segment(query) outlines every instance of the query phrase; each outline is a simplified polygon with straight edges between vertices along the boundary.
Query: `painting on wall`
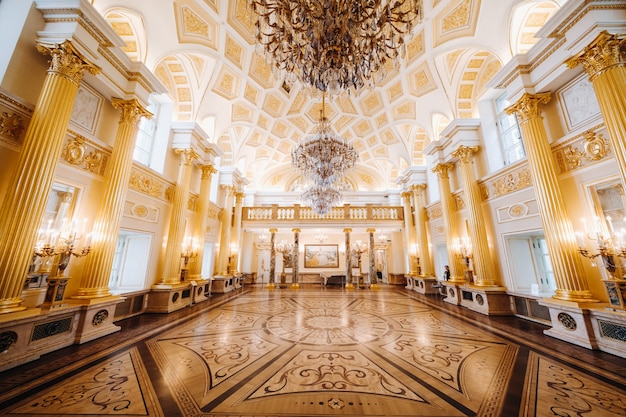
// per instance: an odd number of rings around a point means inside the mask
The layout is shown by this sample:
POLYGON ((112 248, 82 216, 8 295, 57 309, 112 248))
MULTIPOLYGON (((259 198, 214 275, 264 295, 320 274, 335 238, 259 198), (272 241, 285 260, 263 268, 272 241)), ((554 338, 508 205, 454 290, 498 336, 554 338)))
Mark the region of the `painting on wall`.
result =
POLYGON ((304 264, 305 268, 338 268, 339 264, 338 245, 305 245, 305 260, 304 264))
POLYGON ((572 131, 592 119, 600 116, 600 109, 591 83, 585 75, 558 92, 559 102, 561 108, 561 112, 565 120, 566 126, 568 131, 572 131))
POLYGON ((81 84, 77 93, 70 120, 74 124, 82 128, 91 134, 95 134, 96 124, 100 114, 103 99, 96 92, 81 84))

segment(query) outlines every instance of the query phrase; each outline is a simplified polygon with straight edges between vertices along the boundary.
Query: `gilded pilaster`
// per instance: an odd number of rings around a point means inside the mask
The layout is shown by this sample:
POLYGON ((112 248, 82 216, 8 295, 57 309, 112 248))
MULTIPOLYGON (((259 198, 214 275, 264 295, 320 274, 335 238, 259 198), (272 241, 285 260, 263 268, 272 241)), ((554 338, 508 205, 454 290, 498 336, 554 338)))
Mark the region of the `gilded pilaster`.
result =
POLYGON ((181 261, 182 245, 185 238, 186 218, 185 214, 191 183, 191 179, 193 171, 193 163, 199 156, 192 148, 174 150, 180 157, 178 177, 174 192, 165 255, 163 271, 162 284, 176 284, 180 283, 181 261))
POLYGON ((411 253, 410 249, 412 245, 416 243, 415 236, 415 231, 411 221, 413 217, 411 207, 411 192, 402 192, 401 195, 403 202, 404 223, 405 249, 404 251, 405 255, 405 263, 408 265, 409 273, 413 275, 417 273, 413 266, 415 266, 411 258, 411 253))
POLYGON ((201 177, 199 199, 194 225, 194 236, 198 243, 197 256, 195 262, 191 263, 190 268, 190 274, 192 278, 197 279, 201 278, 202 262, 204 251, 204 246, 206 231, 206 222, 210 200, 211 182, 212 174, 217 172, 213 165, 198 165, 198 167, 201 171, 201 177))
POLYGON ((231 228, 233 205, 233 201, 235 190, 235 186, 221 185, 226 197, 221 219, 221 229, 220 248, 218 262, 218 273, 221 275, 228 275, 228 259, 230 255, 230 246, 229 248, 231 233, 231 228))
POLYGON ((275 266, 276 262, 276 253, 275 242, 277 230, 276 228, 270 228, 269 231, 271 236, 270 241, 270 258, 269 275, 270 273, 269 281, 267 287, 269 289, 275 289, 275 278, 276 270, 275 266))
POLYGON ((291 288, 300 288, 298 276, 299 272, 299 236, 302 229, 296 228, 292 229, 292 231, 294 234, 293 257, 292 278, 292 283, 291 288))
POLYGON ((55 171, 62 149, 77 92, 85 70, 97 75, 100 69, 90 63, 76 51, 70 41, 66 41, 61 44, 53 45, 38 44, 37 48, 40 52, 51 55, 50 65, 31 120, 25 135, 16 168, 8 186, 0 212, 0 314, 24 310, 20 296, 22 291, 26 274, 33 255, 37 234, 51 188, 55 171))
POLYGON ((346 275, 346 284, 345 289, 354 289, 354 286, 352 282, 352 278, 351 255, 351 251, 350 234, 353 230, 350 228, 344 228, 343 231, 345 235, 345 245, 346 251, 345 249, 346 275))
POLYGON ((375 228, 369 228, 365 231, 369 234, 369 247, 368 251, 369 259, 369 271, 370 289, 378 289, 378 278, 376 273, 375 264, 374 243, 375 245, 374 238, 374 234, 376 230, 375 228))
POLYGON ((474 275, 474 283, 478 286, 495 286, 496 284, 493 261, 490 255, 489 244, 485 219, 481 207, 481 197, 473 165, 473 154, 478 151, 478 146, 470 147, 462 145, 452 155, 458 157, 460 162, 460 166, 468 218, 469 233, 472 245, 473 253, 474 275))
POLYGON ((508 114, 516 113, 518 117, 522 136, 527 154, 528 164, 533 182, 535 194, 544 230, 548 250, 554 271, 557 288, 552 298, 576 302, 589 302, 596 301, 583 277, 582 261, 577 249, 574 230, 567 213, 562 193, 558 182, 557 169, 542 120, 539 105, 547 103, 550 99, 550 93, 536 94, 525 93, 518 102, 507 109, 508 114))
POLYGON ((132 168, 132 160, 139 120, 143 117, 149 117, 153 115, 143 108, 136 99, 127 100, 112 99, 112 106, 116 109, 122 110, 111 157, 106 169, 104 193, 95 218, 94 223, 91 254, 85 258, 85 264, 80 288, 72 298, 79 299, 87 299, 103 297, 111 294, 108 288, 109 277, 114 257, 122 214, 132 168))
POLYGON ((234 216, 232 228, 232 235, 230 241, 232 246, 228 249, 236 248, 236 252, 229 255, 236 256, 236 262, 233 266, 234 272, 238 272, 240 259, 239 254, 240 252, 239 248, 241 240, 241 231, 242 213, 242 209, 244 193, 240 192, 236 192, 234 198, 235 196, 235 203, 234 216))
POLYGON ((457 223, 456 217, 453 209, 454 205, 453 197, 451 191, 449 176, 449 171, 453 168, 453 164, 445 163, 440 163, 433 170, 438 176, 438 182, 440 191, 442 212, 444 223, 444 227, 446 235, 446 246, 448 255, 448 259, 451 273, 449 282, 454 283, 465 283, 464 268, 460 259, 456 257, 453 250, 454 244, 454 239, 458 234, 459 229, 457 223))
POLYGON ((411 190, 413 191, 415 211, 415 220, 418 248, 418 255, 420 259, 421 275, 427 277, 434 276, 433 264, 429 249, 430 245, 429 244, 427 228, 427 215, 425 199, 427 184, 416 184, 411 186, 411 190))
POLYGON ((618 166, 623 183, 626 183, 626 54, 624 50, 626 45, 626 35, 613 35, 603 32, 577 56, 570 59, 565 63, 572 69, 581 63, 593 86, 615 155, 615 160, 618 166))

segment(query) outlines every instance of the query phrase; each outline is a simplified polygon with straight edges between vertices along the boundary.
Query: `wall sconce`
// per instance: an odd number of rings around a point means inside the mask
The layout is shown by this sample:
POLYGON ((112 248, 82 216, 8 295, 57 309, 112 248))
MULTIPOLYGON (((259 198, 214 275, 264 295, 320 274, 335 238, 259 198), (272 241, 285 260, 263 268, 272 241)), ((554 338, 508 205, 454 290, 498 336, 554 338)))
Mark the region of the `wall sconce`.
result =
POLYGON ((410 275, 419 275, 421 272, 418 253, 419 253, 419 245, 417 244, 411 244, 409 249, 410 265, 410 275))
POLYGON ((468 237, 461 238, 455 238, 453 242, 453 249, 456 257, 464 260, 466 269, 470 269, 470 260, 472 257, 472 246, 470 241, 468 237))
POLYGON ((268 241, 268 235, 266 233, 262 232, 262 233, 258 235, 258 242, 261 243, 267 243, 268 241))
MULTIPOLYGON (((606 216, 606 223, 609 230, 604 230, 598 217, 596 216, 593 227, 588 227, 586 219, 583 219, 585 233, 577 232, 576 237, 578 248, 578 252, 583 256, 592 260, 597 257, 601 257, 604 267, 608 273, 610 278, 614 280, 622 278, 623 272, 621 266, 621 262, 617 263, 615 257, 626 257, 626 229, 616 233, 613 227, 611 218, 606 216), (585 244, 585 239, 595 242, 596 249, 596 253, 590 253, 585 244)), ((595 267, 595 261, 591 264, 595 267)))
POLYGON ((34 257, 50 257, 58 255, 58 276, 63 278, 65 270, 69 265, 72 256, 77 257, 82 257, 88 255, 91 251, 90 245, 91 243, 91 233, 87 234, 85 240, 83 248, 77 251, 75 246, 76 241, 80 240, 85 236, 84 232, 86 221, 84 223, 81 232, 76 231, 75 225, 75 221, 64 220, 63 225, 63 229, 60 233, 51 228, 51 222, 48 223, 48 227, 45 232, 41 231, 39 232, 36 245, 33 253, 34 257))

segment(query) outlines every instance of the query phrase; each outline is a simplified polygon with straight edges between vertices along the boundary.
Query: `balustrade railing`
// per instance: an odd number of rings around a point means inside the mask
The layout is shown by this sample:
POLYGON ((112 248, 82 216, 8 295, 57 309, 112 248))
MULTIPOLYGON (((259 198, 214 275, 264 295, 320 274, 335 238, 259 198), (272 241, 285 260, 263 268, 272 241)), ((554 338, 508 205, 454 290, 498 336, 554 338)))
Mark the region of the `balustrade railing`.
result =
POLYGON ((347 205, 332 208, 329 212, 323 215, 317 214, 310 207, 295 205, 289 207, 274 205, 270 207, 243 207, 243 221, 266 221, 270 220, 281 221, 307 221, 312 220, 335 221, 345 220, 360 221, 374 220, 379 221, 399 221, 403 220, 403 208, 394 206, 386 207, 374 206, 370 205, 364 206, 353 206, 347 205))

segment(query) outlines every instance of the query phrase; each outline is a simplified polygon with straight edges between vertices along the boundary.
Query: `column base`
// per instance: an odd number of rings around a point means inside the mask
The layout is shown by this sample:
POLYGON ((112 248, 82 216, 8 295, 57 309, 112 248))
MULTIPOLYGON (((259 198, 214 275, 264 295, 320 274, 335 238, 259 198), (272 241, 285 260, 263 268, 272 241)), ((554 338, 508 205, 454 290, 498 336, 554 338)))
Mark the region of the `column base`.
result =
POLYGON ((412 278, 413 284, 412 289, 416 292, 423 294, 439 294, 439 288, 433 286, 438 283, 437 279, 434 277, 429 277, 413 276, 412 278))
POLYGON ((375 291, 380 290, 380 285, 377 283, 373 283, 371 284, 370 284, 369 288, 370 290, 374 290, 375 291))
POLYGON ((146 309, 146 313, 168 313, 182 309, 191 305, 191 283, 180 283, 178 284, 158 284, 153 286, 148 296, 148 305, 146 309))
POLYGON ((586 304, 582 303, 564 301, 551 298, 544 298, 539 304, 549 308, 552 328, 544 331, 544 334, 580 346, 590 349, 599 349, 598 341, 594 331, 591 316, 591 308, 602 308, 607 304, 590 303, 586 304))
POLYGON ((346 284, 345 287, 346 290, 354 290, 355 288, 354 284, 350 282, 346 284))
POLYGON ((196 304, 207 300, 210 294, 210 288, 211 280, 205 280, 200 278, 198 279, 194 279, 189 282, 192 288, 192 304, 196 304))
POLYGON ((266 288, 270 290, 274 290, 276 287, 275 283, 268 283, 266 287, 266 288))
POLYGON ((87 300, 80 300, 82 303, 71 303, 82 305, 84 310, 81 313, 81 319, 77 327, 75 339, 75 344, 81 344, 119 331, 122 328, 114 324, 115 309, 117 304, 124 301, 119 295, 97 300, 93 299, 86 303, 87 300))
POLYGON ((222 274, 213 276, 212 285, 212 293, 221 293, 219 294, 227 293, 235 289, 234 280, 235 282, 235 277, 232 275, 220 275, 222 274))
POLYGON ((291 285, 291 289, 299 289, 300 287, 299 283, 292 283, 291 285))

